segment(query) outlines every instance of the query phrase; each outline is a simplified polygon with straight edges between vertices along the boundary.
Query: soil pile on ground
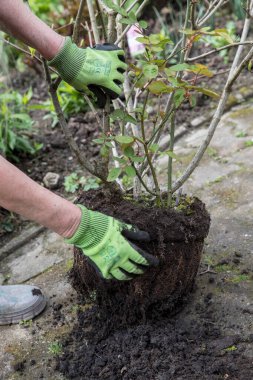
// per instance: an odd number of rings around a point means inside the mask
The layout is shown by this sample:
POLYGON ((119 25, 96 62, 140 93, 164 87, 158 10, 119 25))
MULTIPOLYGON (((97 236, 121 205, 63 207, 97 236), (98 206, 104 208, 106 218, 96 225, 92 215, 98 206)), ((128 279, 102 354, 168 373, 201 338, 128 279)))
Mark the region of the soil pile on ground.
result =
POLYGON ((110 332, 106 329, 106 321, 103 315, 95 308, 79 314, 79 320, 73 331, 64 343, 64 355, 58 360, 57 369, 64 373, 69 379, 96 380, 102 379, 107 380, 233 380, 252 380, 252 358, 244 356, 241 350, 237 349, 237 344, 242 338, 238 335, 222 336, 219 327, 218 316, 210 312, 208 308, 212 295, 205 299, 204 304, 197 304, 190 319, 184 312, 173 317, 166 316, 154 317, 150 314, 146 323, 114 330, 110 332))

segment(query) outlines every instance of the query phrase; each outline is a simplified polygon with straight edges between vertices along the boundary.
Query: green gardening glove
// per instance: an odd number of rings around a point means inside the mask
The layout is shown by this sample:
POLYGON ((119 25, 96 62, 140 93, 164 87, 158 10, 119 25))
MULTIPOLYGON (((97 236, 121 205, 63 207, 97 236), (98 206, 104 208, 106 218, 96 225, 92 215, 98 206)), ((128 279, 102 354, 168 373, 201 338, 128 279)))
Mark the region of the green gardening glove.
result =
POLYGON ((117 98, 122 92, 120 86, 124 81, 124 73, 128 67, 124 61, 124 51, 120 49, 115 45, 104 44, 93 48, 78 48, 76 44, 72 43, 71 38, 67 37, 63 47, 60 51, 49 63, 49 65, 55 67, 62 79, 71 85, 77 90, 92 95, 92 87, 96 86, 104 90, 105 93, 110 95, 112 99, 117 98))
POLYGON ((64 240, 69 244, 73 244, 82 250, 83 254, 87 256, 103 278, 108 279, 129 280, 135 277, 135 275, 142 274, 149 265, 158 265, 158 259, 145 252, 125 238, 126 237, 132 240, 146 241, 150 240, 148 233, 135 229, 131 225, 127 225, 111 217, 105 215, 101 213, 92 211, 81 205, 78 205, 82 212, 81 222, 76 232, 72 238, 64 240))

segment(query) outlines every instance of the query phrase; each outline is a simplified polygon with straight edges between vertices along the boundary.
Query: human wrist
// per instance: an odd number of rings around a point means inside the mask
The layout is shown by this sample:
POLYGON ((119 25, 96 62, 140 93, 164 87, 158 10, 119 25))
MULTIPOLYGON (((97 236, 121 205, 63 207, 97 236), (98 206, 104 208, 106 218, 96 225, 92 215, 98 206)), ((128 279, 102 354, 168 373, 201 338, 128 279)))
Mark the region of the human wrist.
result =
POLYGON ((53 66, 59 73, 63 80, 69 83, 73 82, 73 81, 78 74, 85 60, 86 56, 85 49, 81 49, 77 47, 77 45, 73 43, 70 37, 65 37, 64 43, 58 51, 56 55, 48 62, 50 66, 53 66))
POLYGON ((109 217, 101 213, 95 211, 89 210, 83 205, 77 205, 80 209, 82 214, 80 223, 77 229, 72 237, 64 240, 69 244, 72 244, 82 249, 87 249, 92 248, 96 246, 101 243, 107 234, 110 224, 112 218, 109 217))

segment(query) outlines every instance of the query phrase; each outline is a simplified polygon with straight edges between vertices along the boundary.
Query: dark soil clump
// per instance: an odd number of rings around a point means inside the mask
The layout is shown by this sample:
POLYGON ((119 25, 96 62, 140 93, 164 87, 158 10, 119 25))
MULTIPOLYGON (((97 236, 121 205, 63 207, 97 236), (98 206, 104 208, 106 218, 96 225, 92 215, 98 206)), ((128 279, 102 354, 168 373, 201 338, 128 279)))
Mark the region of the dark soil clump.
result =
POLYGON ((227 379, 232 380, 251 380, 253 375, 252 368, 252 359, 243 355, 244 344, 238 335, 221 336, 218 320, 211 314, 207 316, 207 306, 196 305, 195 317, 190 320, 188 316, 180 314, 174 317, 156 317, 143 324, 122 329, 116 329, 110 336, 100 334, 104 330, 103 321, 98 319, 94 320, 96 313, 94 309, 88 312, 80 313, 78 324, 74 327, 73 331, 64 344, 66 353, 58 360, 57 369, 64 373, 68 379, 85 380, 219 380, 227 379))
POLYGON ((150 312, 156 314, 167 313, 175 309, 192 289, 200 261, 204 239, 208 234, 210 218, 203 204, 195 197, 190 204, 186 202, 183 212, 173 209, 158 208, 144 203, 136 203, 126 199, 122 199, 120 194, 111 194, 104 190, 87 192, 80 197, 78 201, 91 209, 99 211, 136 226, 140 229, 149 232, 152 242, 140 244, 140 247, 149 253, 159 258, 160 262, 158 267, 147 270, 145 274, 127 282, 111 281, 102 280, 89 262, 79 250, 75 249, 75 261, 71 274, 72 282, 76 290, 86 298, 96 295, 96 303, 113 326, 135 323, 146 318, 150 312))

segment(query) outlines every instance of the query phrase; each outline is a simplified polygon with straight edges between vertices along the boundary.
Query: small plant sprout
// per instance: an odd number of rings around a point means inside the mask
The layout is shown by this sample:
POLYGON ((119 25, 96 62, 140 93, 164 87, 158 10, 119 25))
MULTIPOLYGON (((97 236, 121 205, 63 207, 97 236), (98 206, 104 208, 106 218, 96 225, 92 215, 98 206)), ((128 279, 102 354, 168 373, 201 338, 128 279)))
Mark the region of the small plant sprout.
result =
POLYGON ((74 193, 81 188, 83 191, 87 191, 91 189, 98 189, 99 187, 99 182, 97 178, 90 178, 92 177, 87 178, 80 176, 75 172, 74 172, 67 176, 65 178, 64 183, 64 187, 67 192, 74 193))
POLYGON ((50 344, 48 348, 48 353, 52 354, 53 355, 60 355, 62 352, 62 344, 58 342, 54 342, 50 343, 50 344))
POLYGON ((21 320, 19 323, 19 325, 25 328, 31 327, 33 322, 32 320, 21 320))

